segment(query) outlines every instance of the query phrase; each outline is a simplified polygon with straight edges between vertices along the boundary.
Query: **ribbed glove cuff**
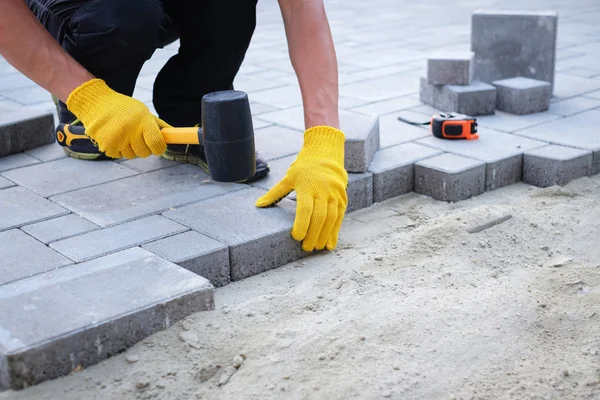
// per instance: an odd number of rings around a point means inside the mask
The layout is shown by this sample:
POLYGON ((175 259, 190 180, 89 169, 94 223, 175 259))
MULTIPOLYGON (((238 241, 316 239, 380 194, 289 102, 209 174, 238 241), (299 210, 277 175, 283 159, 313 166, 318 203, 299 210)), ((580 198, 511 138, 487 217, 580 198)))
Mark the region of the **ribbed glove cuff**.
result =
POLYGON ((66 105, 71 112, 81 119, 80 115, 85 116, 89 115, 90 113, 97 112, 98 108, 102 106, 103 101, 110 98, 110 95, 114 93, 114 91, 108 87, 102 79, 96 78, 86 82, 78 87, 71 93, 67 99, 66 105))
POLYGON ((344 150, 345 136, 343 132, 330 126, 314 126, 305 131, 304 136, 304 145, 301 152, 311 156, 317 156, 330 158, 342 163, 344 159, 344 150))

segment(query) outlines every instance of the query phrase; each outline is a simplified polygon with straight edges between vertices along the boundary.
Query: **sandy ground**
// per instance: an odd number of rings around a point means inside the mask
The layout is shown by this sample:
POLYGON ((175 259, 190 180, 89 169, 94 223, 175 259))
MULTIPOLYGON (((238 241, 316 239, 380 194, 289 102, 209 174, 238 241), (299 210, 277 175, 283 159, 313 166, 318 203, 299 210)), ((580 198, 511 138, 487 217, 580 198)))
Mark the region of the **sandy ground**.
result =
POLYGON ((194 314, 166 331, 153 336, 120 355, 88 369, 18 392, 2 392, 0 399, 382 399, 600 399, 600 176, 578 180, 565 188, 538 189, 519 184, 453 205, 412 194, 348 215, 338 249, 217 290, 217 311, 194 314), (509 212, 513 218, 479 233, 467 233, 469 223, 490 213, 509 212))

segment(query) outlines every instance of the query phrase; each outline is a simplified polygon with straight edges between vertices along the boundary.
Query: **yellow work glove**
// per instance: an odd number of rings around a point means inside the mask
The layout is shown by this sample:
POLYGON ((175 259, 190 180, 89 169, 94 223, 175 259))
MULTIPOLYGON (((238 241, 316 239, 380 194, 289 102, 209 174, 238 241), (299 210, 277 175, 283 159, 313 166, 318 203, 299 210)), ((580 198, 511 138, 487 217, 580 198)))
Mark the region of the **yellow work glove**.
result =
POLYGON ((152 114, 148 108, 141 101, 119 93, 109 88, 102 79, 92 79, 75 89, 69 96, 66 103, 67 107, 82 123, 88 136, 96 143, 100 151, 113 158, 119 158, 124 157, 130 159, 138 157, 143 158, 152 155, 161 155, 166 149, 166 142, 159 129, 170 126, 166 123, 152 114))
POLYGON ((306 251, 321 250, 326 247, 330 251, 336 247, 339 233, 348 203, 347 193, 348 175, 344 167, 344 149, 345 135, 339 130, 326 126, 318 126, 308 129, 304 134, 304 145, 297 157, 288 170, 285 177, 256 202, 257 207, 266 207, 276 204, 294 190, 296 191, 296 216, 291 234, 296 241, 303 241, 302 248, 306 251))

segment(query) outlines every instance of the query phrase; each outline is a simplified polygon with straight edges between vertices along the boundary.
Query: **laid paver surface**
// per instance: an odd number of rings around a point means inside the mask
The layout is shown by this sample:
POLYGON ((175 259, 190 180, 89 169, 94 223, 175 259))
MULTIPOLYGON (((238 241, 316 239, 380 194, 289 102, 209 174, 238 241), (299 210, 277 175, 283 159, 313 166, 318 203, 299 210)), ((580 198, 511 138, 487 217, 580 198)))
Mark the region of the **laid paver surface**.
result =
MULTIPOLYGON (((521 180, 525 154, 550 144, 591 152, 591 173, 600 173, 600 24, 597 0, 532 0, 524 7, 516 0, 467 0, 450 6, 440 0, 402 3, 392 0, 357 2, 333 0, 326 4, 334 37, 339 67, 339 86, 342 127, 348 133, 347 168, 357 172, 367 171, 373 160, 387 160, 376 172, 349 176, 350 210, 362 208, 414 185, 436 197, 452 201, 521 180), (548 111, 520 116, 496 110, 494 115, 479 116, 480 141, 446 142, 433 138, 427 128, 398 122, 397 116, 426 122, 436 110, 419 101, 421 77, 427 77, 427 58, 441 52, 463 52, 471 50, 471 18, 476 9, 500 7, 504 9, 549 10, 559 12, 554 93, 548 111), (444 172, 409 148, 425 146, 438 164, 448 169, 444 172), (408 149, 408 164, 392 158, 397 150, 408 149), (441 190, 436 184, 456 185, 441 190)), ((282 177, 301 145, 304 128, 302 101, 288 52, 281 15, 276 2, 259 2, 256 33, 234 85, 249 94, 258 149, 273 165, 273 176, 251 185, 215 183, 199 167, 175 163, 156 157, 93 163, 66 158, 59 145, 51 144, 0 158, 0 254, 12 262, 1 266, 0 291, 10 292, 27 279, 45 279, 54 289, 42 292, 47 296, 60 292, 59 274, 68 274, 99 259, 107 260, 142 246, 150 256, 155 251, 167 270, 203 274, 216 286, 253 275, 305 256, 289 235, 295 206, 293 193, 278 207, 263 210, 254 208, 254 200, 282 177)), ((38 115, 42 112, 56 113, 49 94, 21 75, 0 57, 0 110, 17 109, 20 114, 38 115)), ((142 69, 134 94, 152 110, 152 84, 157 73, 178 48, 178 42, 157 51, 142 69)), ((151 274, 124 270, 109 279, 92 274, 84 284, 94 288, 95 293, 125 281, 162 287, 151 274)), ((73 296, 77 294, 77 284, 70 283, 73 296)), ((64 303, 52 298, 56 307, 64 303)))

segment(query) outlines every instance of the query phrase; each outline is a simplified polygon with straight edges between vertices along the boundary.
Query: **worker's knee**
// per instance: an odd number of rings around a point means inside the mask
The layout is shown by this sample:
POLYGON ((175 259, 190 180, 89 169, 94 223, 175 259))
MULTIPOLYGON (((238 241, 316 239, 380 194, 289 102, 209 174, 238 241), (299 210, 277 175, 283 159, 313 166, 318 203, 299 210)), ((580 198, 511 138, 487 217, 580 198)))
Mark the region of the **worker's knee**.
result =
POLYGON ((161 0, 97 0, 89 3, 76 12, 73 16, 71 22, 73 51, 81 61, 126 67, 128 63, 143 64, 160 44, 161 37, 164 33, 164 20, 165 16, 161 0))

